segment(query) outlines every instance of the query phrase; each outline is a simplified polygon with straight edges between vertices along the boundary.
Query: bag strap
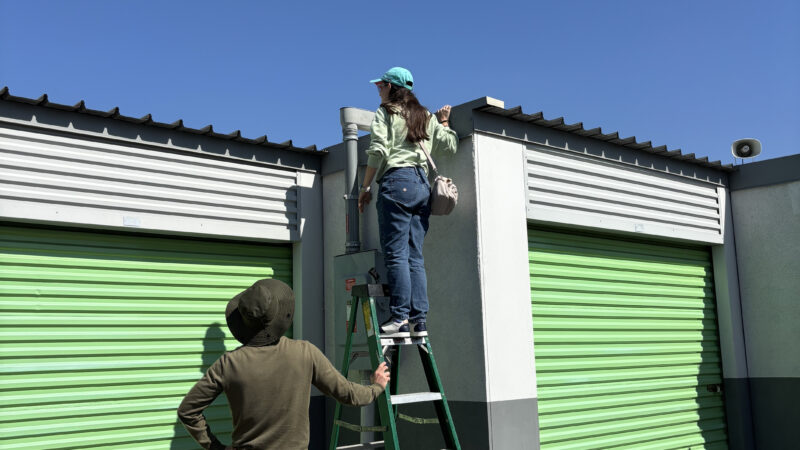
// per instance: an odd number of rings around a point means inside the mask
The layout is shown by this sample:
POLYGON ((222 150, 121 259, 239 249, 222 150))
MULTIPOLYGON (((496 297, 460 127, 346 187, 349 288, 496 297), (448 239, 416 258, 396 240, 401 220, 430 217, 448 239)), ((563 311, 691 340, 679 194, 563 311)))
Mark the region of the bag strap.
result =
POLYGON ((438 175, 438 171, 436 166, 432 158, 425 145, 423 140, 419 141, 420 146, 424 152, 427 158, 432 170, 434 174, 438 175))

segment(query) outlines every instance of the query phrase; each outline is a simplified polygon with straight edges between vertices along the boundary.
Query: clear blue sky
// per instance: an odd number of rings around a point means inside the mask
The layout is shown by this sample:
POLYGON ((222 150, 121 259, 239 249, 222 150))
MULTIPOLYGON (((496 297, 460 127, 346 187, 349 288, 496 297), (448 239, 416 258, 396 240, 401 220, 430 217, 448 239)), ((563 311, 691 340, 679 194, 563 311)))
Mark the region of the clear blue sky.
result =
POLYGON ((764 143, 763 160, 800 152, 800 1, 559 1, 403 2, 77 1, 0 0, 0 86, 8 86, 14 96, 37 97, 46 92, 52 101, 71 105, 83 99, 91 109, 121 108, 122 114, 136 116, 152 113, 156 121, 171 122, 181 118, 192 128, 212 124, 219 133, 240 129, 246 138, 266 134, 271 141, 294 140, 295 145, 326 147, 342 140, 337 110, 344 105, 375 109, 379 103, 376 89, 367 82, 396 64, 413 71, 418 97, 432 110, 446 103, 459 104, 485 95, 501 99, 509 107, 521 105, 526 113, 544 111, 546 119, 557 117, 638 139, 731 164, 730 143, 737 138, 756 137, 764 143))

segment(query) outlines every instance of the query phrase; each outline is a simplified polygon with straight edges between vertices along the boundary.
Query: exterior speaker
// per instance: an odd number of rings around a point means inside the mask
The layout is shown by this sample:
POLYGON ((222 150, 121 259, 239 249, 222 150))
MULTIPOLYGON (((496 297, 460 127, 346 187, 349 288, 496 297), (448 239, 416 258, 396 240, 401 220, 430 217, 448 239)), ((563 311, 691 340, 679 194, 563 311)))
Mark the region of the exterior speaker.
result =
POLYGON ((760 154, 761 152, 762 146, 759 140, 752 138, 748 138, 744 139, 735 140, 731 146, 731 151, 734 157, 743 159, 752 158, 760 154))

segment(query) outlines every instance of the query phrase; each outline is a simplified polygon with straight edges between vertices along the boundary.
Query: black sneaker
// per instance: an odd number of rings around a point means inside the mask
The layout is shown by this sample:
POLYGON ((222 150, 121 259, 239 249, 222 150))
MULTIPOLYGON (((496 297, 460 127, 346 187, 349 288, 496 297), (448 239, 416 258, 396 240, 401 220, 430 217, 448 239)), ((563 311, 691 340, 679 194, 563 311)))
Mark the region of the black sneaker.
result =
POLYGON ((410 324, 410 335, 413 337, 424 337, 428 335, 426 326, 426 322, 419 322, 410 324))
POLYGON ((391 319, 384 323, 380 326, 380 330, 382 337, 409 337, 409 327, 407 319, 401 322, 397 322, 391 319))

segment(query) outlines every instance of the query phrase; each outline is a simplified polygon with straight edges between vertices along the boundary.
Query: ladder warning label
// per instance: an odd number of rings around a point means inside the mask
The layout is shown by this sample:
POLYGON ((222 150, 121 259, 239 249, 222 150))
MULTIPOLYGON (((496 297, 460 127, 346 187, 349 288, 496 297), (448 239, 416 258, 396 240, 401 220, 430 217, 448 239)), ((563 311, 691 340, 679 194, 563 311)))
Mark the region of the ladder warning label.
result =
MULTIPOLYGON (((346 333, 350 333, 351 326, 349 318, 351 317, 351 315, 352 299, 348 299, 346 303, 346 333)), ((353 329, 352 332, 357 334, 357 321, 352 325, 353 329)))
POLYGON ((372 326, 372 322, 370 318, 371 314, 370 304, 366 300, 362 304, 362 310, 364 318, 365 326, 366 331, 368 336, 373 336, 375 333, 372 326))

